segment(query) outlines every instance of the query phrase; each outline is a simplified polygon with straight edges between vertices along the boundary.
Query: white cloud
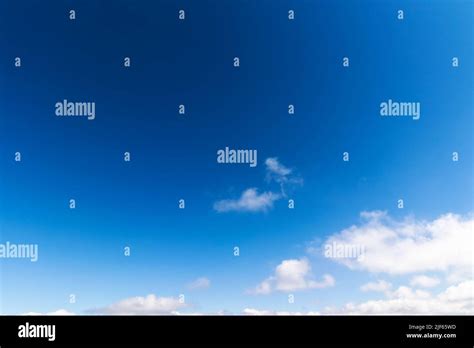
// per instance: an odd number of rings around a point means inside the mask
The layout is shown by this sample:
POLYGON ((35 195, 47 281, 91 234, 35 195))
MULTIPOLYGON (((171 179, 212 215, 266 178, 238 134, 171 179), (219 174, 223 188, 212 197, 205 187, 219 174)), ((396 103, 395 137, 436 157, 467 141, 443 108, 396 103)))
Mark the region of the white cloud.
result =
POLYGON ((439 278, 434 277, 430 277, 425 275, 419 275, 413 277, 410 282, 410 285, 414 287, 423 287, 428 288, 437 286, 440 282, 439 278))
POLYGON ((272 315, 274 312, 267 310, 260 310, 252 308, 245 308, 242 313, 248 315, 272 315))
POLYGON ((46 313, 32 312, 30 312, 22 314, 20 315, 38 315, 36 316, 43 315, 47 315, 47 316, 51 315, 64 316, 75 315, 75 313, 67 311, 68 310, 62 309, 60 309, 55 311, 46 313))
POLYGON ((422 290, 416 289, 418 290, 414 290, 409 287, 405 286, 400 286, 399 288, 392 292, 388 292, 386 296, 390 298, 397 299, 410 299, 421 298, 426 299, 430 297, 431 296, 429 292, 422 290))
POLYGON ((125 299, 105 307, 91 310, 90 312, 99 314, 114 315, 135 315, 133 314, 141 315, 164 314, 175 314, 178 309, 186 307, 186 305, 176 298, 170 297, 158 297, 153 294, 150 294, 145 297, 134 297, 125 299))
POLYGON ((316 281, 311 278, 311 267, 308 260, 303 258, 304 259, 291 259, 282 261, 276 268, 274 275, 264 280, 253 290, 249 291, 249 293, 256 294, 268 294, 274 291, 279 291, 286 292, 329 287, 334 286, 335 282, 334 278, 326 273, 321 281, 316 281))
POLYGON ((472 279, 474 274, 472 269, 464 268, 460 269, 451 269, 449 273, 446 276, 445 280, 450 284, 457 284, 467 279, 472 279))
POLYGON ((198 278, 189 284, 188 283, 188 288, 191 290, 206 289, 210 287, 210 281, 208 278, 204 277, 199 277, 201 278, 198 278))
POLYGON ((357 304, 349 303, 345 305, 342 309, 335 309, 329 308, 325 309, 324 313, 341 314, 402 314, 406 315, 417 314, 474 314, 474 281, 470 280, 448 288, 437 295, 433 295, 427 291, 419 290, 414 290, 406 286, 402 286, 392 292, 387 293, 386 299, 378 300, 372 300, 357 304))
POLYGON ((360 289, 365 292, 369 291, 382 292, 386 292, 390 290, 392 286, 393 285, 383 280, 380 280, 376 282, 370 282, 366 284, 362 285, 360 289))
POLYGON ((273 207, 273 203, 280 198, 280 195, 272 192, 266 192, 259 194, 256 188, 249 188, 243 192, 240 198, 236 200, 229 199, 218 201, 214 203, 214 209, 219 212, 239 211, 248 212, 255 212, 266 211, 273 207))
POLYGON ((467 275, 472 271, 473 240, 474 220, 472 216, 464 217, 454 214, 445 214, 432 221, 419 221, 412 219, 405 219, 401 221, 393 221, 385 212, 377 211, 373 212, 362 212, 361 217, 365 220, 361 226, 352 226, 330 237, 326 242, 349 246, 361 244, 364 248, 364 256, 357 258, 333 258, 334 261, 342 263, 352 269, 363 270, 375 273, 404 274, 429 271, 450 273, 454 272, 467 275))

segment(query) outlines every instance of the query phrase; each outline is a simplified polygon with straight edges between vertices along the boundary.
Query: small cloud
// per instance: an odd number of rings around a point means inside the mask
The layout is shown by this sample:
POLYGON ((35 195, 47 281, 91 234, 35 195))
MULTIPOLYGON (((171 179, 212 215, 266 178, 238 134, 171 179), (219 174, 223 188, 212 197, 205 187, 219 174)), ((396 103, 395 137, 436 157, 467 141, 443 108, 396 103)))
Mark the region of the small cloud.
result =
POLYGON ((264 295, 269 294, 274 291, 278 291, 287 292, 330 287, 335 285, 335 280, 330 274, 324 274, 321 281, 316 281, 311 278, 311 267, 308 260, 303 258, 304 259, 291 259, 282 261, 276 268, 274 274, 257 285, 255 289, 248 291, 248 293, 258 295, 264 295))
POLYGON ((192 290, 205 289, 209 288, 210 286, 210 281, 208 278, 204 277, 199 277, 201 278, 198 278, 189 284, 188 285, 188 289, 192 290))
POLYGON ((270 192, 266 192, 259 194, 256 188, 249 188, 243 192, 240 198, 235 200, 232 199, 222 200, 214 203, 214 209, 219 212, 239 211, 246 212, 255 212, 266 211, 272 208, 274 202, 280 198, 281 195, 270 192))
POLYGON ((90 310, 89 312, 97 314, 116 315, 142 315, 165 314, 176 314, 178 309, 186 307, 184 303, 177 298, 171 297, 158 297, 153 294, 150 294, 145 297, 134 297, 125 299, 105 307, 90 310))
POLYGON ((439 279, 435 277, 431 277, 424 275, 420 275, 412 278, 410 282, 410 285, 416 287, 423 287, 427 288, 434 287, 440 283, 439 279))

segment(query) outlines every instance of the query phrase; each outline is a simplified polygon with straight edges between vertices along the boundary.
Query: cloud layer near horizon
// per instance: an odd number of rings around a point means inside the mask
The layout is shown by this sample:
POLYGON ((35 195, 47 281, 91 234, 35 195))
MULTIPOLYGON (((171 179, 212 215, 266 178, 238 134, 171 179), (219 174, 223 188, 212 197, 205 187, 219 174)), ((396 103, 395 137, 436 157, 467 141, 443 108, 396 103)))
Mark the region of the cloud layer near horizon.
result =
POLYGON ((177 298, 171 297, 158 297, 152 293, 144 297, 140 296, 125 299, 117 302, 105 307, 93 309, 88 312, 95 314, 118 315, 131 315, 135 314, 142 315, 167 314, 174 314, 178 309, 185 308, 186 304, 181 301, 177 298))

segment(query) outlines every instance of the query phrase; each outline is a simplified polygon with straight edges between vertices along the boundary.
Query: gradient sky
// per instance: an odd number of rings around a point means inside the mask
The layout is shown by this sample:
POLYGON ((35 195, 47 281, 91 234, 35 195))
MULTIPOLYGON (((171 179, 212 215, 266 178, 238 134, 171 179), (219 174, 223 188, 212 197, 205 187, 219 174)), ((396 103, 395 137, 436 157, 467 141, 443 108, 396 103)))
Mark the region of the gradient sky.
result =
MULTIPOLYGON (((1 1, 0 6, 0 242, 39 244, 39 261, 0 259, 0 313, 51 312, 61 308, 80 314, 135 296, 175 297, 184 293, 190 306, 179 311, 210 313, 225 311, 240 313, 245 307, 273 311, 318 311, 376 297, 359 289, 363 284, 383 278, 397 286, 407 284, 413 274, 387 275, 355 270, 307 251, 309 246, 321 244, 328 237, 361 222, 360 212, 379 210, 400 221, 408 217, 429 222, 448 212, 468 217, 473 211, 473 2, 467 1, 47 1, 1 1), (304 183, 289 186, 288 196, 262 212, 216 212, 214 202, 224 199, 238 199, 247 188, 258 188, 258 192, 279 192, 279 184, 266 180, 265 158, 276 158, 304 183), (315 281, 330 273, 337 283, 332 287, 295 292, 296 302, 289 305, 286 292, 275 291, 267 295, 252 295, 247 292, 272 274, 282 260, 308 260, 315 281), (421 102, 421 119, 379 117, 379 103, 389 100, 421 102), (54 103, 64 100, 96 102, 96 119, 55 117, 54 103), (226 147, 258 150, 258 167, 241 164, 225 165, 216 163, 216 151, 226 147), (187 286, 200 276, 211 280, 208 289, 190 290, 187 286), (186 9, 186 21, 178 21, 177 11, 186 9), (287 20, 288 9, 296 10, 296 20, 287 20), (123 57, 131 57, 132 67, 123 68, 123 57), (178 104, 186 104, 185 116, 177 114, 178 104), (124 163, 123 152, 131 151, 132 162, 124 163), (68 10, 76 9, 76 21, 68 20, 68 10), (288 104, 295 104, 296 115, 287 115, 288 104), (68 208, 70 197, 78 201, 75 211, 68 208), (289 197, 296 201, 296 209, 286 208, 289 197), (350 68, 342 67, 342 57, 350 57, 350 68), (14 68, 14 57, 22 58, 22 68, 14 68), (131 246, 131 257, 123 256, 123 246, 131 246), (397 9, 404 9, 405 20, 397 20, 397 9), (452 68, 451 57, 459 57, 459 68, 452 68), (14 152, 22 152, 22 162, 14 162, 14 152), (350 162, 342 162, 342 152, 350 152, 350 162), (460 162, 451 161, 452 151, 459 152, 460 162), (178 209, 178 199, 186 199, 186 209, 178 209), (397 209, 397 199, 404 198, 405 209, 397 209), (240 246, 241 256, 233 257, 233 246, 240 246), (235 55, 241 59, 239 69, 232 66, 235 55), (76 294, 77 303, 68 304, 69 294, 76 294)), ((449 284, 442 281, 433 293, 443 291, 449 284)))

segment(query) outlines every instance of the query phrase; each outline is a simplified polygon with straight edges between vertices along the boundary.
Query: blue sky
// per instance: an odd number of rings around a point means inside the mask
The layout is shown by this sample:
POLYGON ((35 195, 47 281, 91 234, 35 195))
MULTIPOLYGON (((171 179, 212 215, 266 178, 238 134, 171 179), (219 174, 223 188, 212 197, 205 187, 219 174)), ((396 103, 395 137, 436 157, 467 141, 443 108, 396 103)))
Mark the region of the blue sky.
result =
POLYGON ((1 258, 1 313, 53 312, 59 309, 74 313, 113 313, 117 307, 129 314, 126 299, 148 296, 143 312, 217 313, 330 312, 347 311, 347 304, 379 300, 383 311, 405 311, 389 305, 397 297, 430 308, 462 313, 467 307, 454 307, 442 302, 444 293, 473 285, 466 256, 472 255, 473 205, 473 87, 472 2, 466 1, 285 1, 157 1, 73 2, 3 1, 0 10, 0 243, 31 243, 39 246, 39 260, 1 258), (344 243, 367 241, 367 256, 401 248, 401 254, 387 255, 387 265, 379 267, 376 255, 366 263, 326 259, 319 250, 332 238, 344 243), (248 188, 259 194, 272 193, 279 197, 261 209, 219 212, 214 208, 217 201, 238 199, 248 188), (56 117, 54 104, 63 100, 96 102, 96 119, 56 117), (421 119, 380 117, 379 103, 389 100, 421 103, 421 119), (216 163, 216 152, 226 147, 258 150, 258 165, 216 163), (267 180, 272 171, 265 162, 270 157, 285 174, 267 180), (416 254, 445 262, 422 268, 416 254), (200 289, 192 289, 191 283, 201 277, 210 281, 200 289), (367 282, 380 285, 375 293, 361 289, 367 282), (398 269, 396 263, 405 250, 407 267, 398 269), (454 256, 448 243, 467 245, 454 256), (185 294, 186 306, 173 305, 179 294, 185 294), (267 280, 268 293, 256 293, 256 288, 267 280), (178 10, 186 10, 186 20, 178 20, 178 10), (131 67, 123 67, 123 57, 131 57, 131 67), (123 162, 123 152, 131 152, 131 162, 123 162), (178 199, 186 199, 186 209, 178 209, 178 199), (177 114, 180 103, 186 106, 186 115, 177 114), (447 243, 441 256, 436 254, 439 244, 447 243), (350 67, 342 67, 343 56, 350 58, 350 67), (21 57, 22 67, 14 67, 14 57, 21 57), (124 256, 123 247, 131 246, 131 257, 124 256), (233 57, 240 57, 240 68, 233 67, 233 57), (288 104, 295 105, 295 115, 288 115, 288 104), (240 257, 233 256, 233 246, 240 246, 240 257), (351 155, 349 163, 341 159, 345 150, 351 155), (394 233, 385 239, 371 238, 388 232, 394 233), (22 162, 13 161, 16 151, 21 152, 22 162), (459 67, 452 67, 452 57, 459 57, 459 67), (69 199, 76 199, 76 209, 69 209, 69 199), (397 199, 404 199, 404 209, 397 209, 397 199), (76 20, 69 20, 70 9, 76 10, 76 20), (289 9, 295 10, 295 20, 288 20, 289 9), (68 303, 70 293, 76 295, 76 304, 68 303), (397 10, 404 10, 404 20, 397 19, 397 10), (288 209, 288 199, 295 200, 295 209, 288 209), (452 161, 452 152, 459 153, 459 162, 452 161), (354 225, 348 236, 336 237, 354 225), (386 212, 363 217, 361 212, 386 212), (295 303, 288 303, 288 294, 295 295, 295 303), (283 194, 278 179, 285 181, 283 194), (323 283, 326 274, 334 281, 323 283), (170 306, 161 307, 163 297, 170 306))

